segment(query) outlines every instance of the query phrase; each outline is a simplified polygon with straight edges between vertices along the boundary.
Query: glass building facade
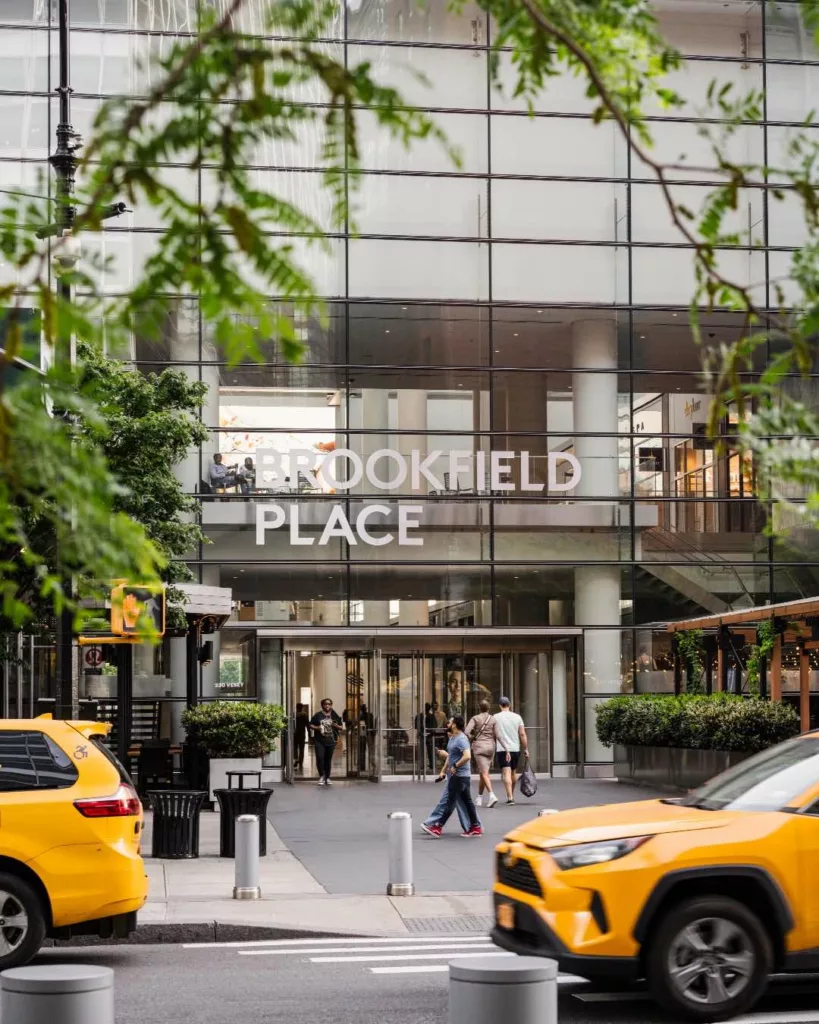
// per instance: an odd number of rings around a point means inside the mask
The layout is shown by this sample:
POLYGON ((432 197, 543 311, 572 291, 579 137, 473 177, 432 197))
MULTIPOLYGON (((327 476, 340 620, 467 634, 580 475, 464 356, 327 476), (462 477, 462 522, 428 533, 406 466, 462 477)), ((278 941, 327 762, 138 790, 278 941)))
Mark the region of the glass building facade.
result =
MULTIPOLYGON (((667 619, 812 595, 819 579, 819 542, 807 531, 776 541, 764 531, 769 512, 756 498, 755 465, 732 447, 736 416, 721 423, 722 448, 706 432, 709 399, 698 377, 702 358, 686 321, 693 283, 692 255, 672 226, 657 186, 611 124, 595 126, 579 79, 556 78, 530 111, 512 96, 513 68, 502 53, 500 89, 488 73, 492 26, 475 6, 453 15, 442 0, 347 0, 329 29, 327 51, 352 65, 363 60, 414 103, 431 111, 463 158, 457 169, 439 144, 426 140, 408 149, 381 134, 366 111, 358 114, 362 171, 354 201, 354 229, 332 234, 328 250, 289 238, 328 304, 329 319, 297 321, 305 361, 289 366, 274 338, 261 340, 264 363, 229 366, 215 345, 194 296, 180 296, 159 341, 134 337, 128 358, 145 374, 173 366, 209 386, 201 414, 211 438, 179 468, 187 490, 200 496, 202 524, 210 540, 189 561, 201 583, 232 588, 237 611, 214 642, 214 662, 202 668, 200 695, 244 697, 316 705, 325 692, 349 715, 346 767, 351 775, 424 774, 431 766, 421 721, 509 693, 531 728, 537 771, 607 773, 611 754, 595 739, 594 707, 612 693, 674 688, 667 619)), ((657 155, 675 163, 676 197, 696 211, 707 195, 712 157, 703 129, 705 95, 711 79, 765 92, 765 123, 739 127, 728 144, 736 160, 777 164, 791 133, 816 105, 819 57, 795 3, 727 0, 654 0, 661 31, 687 58, 671 82, 689 101, 683 113, 650 112, 657 155)), ((197 30, 197 0, 71 0, 74 126, 84 135, 103 96, 145 93, 153 75, 146 61, 197 30)), ((25 189, 45 167, 56 124, 54 14, 47 0, 5 0, 0 6, 0 188, 25 189)), ((721 269, 752 285, 764 305, 804 234, 797 202, 774 202, 763 188, 744 192, 732 222, 744 245, 720 254, 721 269)), ((328 224, 330 203, 320 184, 321 130, 307 128, 296 141, 265 140, 253 157, 258 180, 328 224)), ((135 698, 151 706, 158 730, 175 732, 184 689, 184 641, 173 640, 136 670, 135 698)), ((116 261, 103 286, 115 292, 133 282, 163 227, 148 208, 111 223, 94 244, 116 261)), ((716 346, 737 339, 741 318, 722 312, 702 316, 705 343, 716 346)), ((209 176, 180 166, 165 171, 191 194, 208 195, 209 176)), ((261 32, 264 0, 247 0, 241 28, 261 32)), ((85 694, 105 696, 105 673, 84 676, 85 694)), ((810 403, 818 399, 815 379, 788 384, 810 403)))

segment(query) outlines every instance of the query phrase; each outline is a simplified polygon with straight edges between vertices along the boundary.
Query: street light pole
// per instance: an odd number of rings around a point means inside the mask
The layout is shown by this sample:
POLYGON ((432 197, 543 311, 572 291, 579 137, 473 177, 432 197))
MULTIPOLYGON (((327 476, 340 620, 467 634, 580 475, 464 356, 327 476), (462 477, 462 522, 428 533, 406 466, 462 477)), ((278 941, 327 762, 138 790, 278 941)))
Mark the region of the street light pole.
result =
MULTIPOLYGON (((71 125, 70 106, 71 89, 70 74, 69 0, 58 0, 59 93, 59 120, 56 128, 57 146, 50 160, 56 175, 57 218, 61 236, 71 232, 75 217, 73 201, 77 160, 75 153, 79 146, 79 137, 71 125)), ((78 693, 74 659, 74 613, 69 607, 58 614, 56 626, 55 716, 59 718, 76 718, 78 713, 78 693)), ((76 363, 76 350, 73 333, 56 337, 55 364, 59 369, 70 370, 76 363)), ((64 269, 58 279, 58 294, 63 303, 71 302, 71 285, 64 269)), ((68 577, 63 580, 64 596, 70 600, 73 596, 73 581, 68 577)))

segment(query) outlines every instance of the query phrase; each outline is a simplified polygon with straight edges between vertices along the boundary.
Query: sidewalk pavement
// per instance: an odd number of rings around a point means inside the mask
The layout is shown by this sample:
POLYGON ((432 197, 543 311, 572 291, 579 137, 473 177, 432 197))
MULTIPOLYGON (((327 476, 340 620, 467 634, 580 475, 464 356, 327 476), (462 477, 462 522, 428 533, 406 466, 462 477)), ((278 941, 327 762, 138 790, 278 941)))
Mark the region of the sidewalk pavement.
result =
POLYGON ((463 840, 454 815, 442 840, 423 835, 418 828, 441 794, 437 785, 413 783, 337 783, 329 790, 305 783, 275 786, 269 809, 266 856, 260 862, 262 900, 233 901, 234 861, 218 857, 219 813, 203 811, 200 822, 200 857, 195 860, 155 860, 150 857, 151 816, 148 812, 142 847, 150 883, 149 900, 139 916, 141 941, 199 941, 220 938, 284 938, 304 932, 313 935, 396 935, 414 932, 483 931, 490 923, 494 844, 510 829, 533 817, 545 806, 562 809, 649 798, 658 794, 604 780, 541 780, 537 796, 508 807, 501 801, 492 809, 480 808, 486 834, 481 838, 463 840), (387 874, 387 814, 400 809, 413 815, 415 897, 386 897, 387 874))

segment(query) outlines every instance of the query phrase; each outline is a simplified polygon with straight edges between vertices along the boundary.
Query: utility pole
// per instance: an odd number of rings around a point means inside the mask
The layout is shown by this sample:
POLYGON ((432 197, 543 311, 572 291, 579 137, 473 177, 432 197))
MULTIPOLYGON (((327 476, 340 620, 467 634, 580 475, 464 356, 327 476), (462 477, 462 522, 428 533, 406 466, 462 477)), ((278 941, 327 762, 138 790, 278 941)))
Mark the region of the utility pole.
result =
MULTIPOLYGON (((59 118, 56 130, 57 144, 50 161, 56 175, 57 225, 60 237, 71 232, 75 217, 73 200, 77 159, 75 154, 81 140, 71 125, 70 106, 71 89, 70 73, 69 0, 58 0, 59 86, 59 118)), ((78 682, 74 651, 74 612, 68 607, 58 614, 56 626, 55 716, 59 718, 76 718, 78 714, 78 682)), ((76 361, 76 349, 73 334, 56 338, 55 364, 59 369, 72 370, 76 361)), ((71 302, 71 286, 64 269, 58 279, 58 296, 64 302, 71 302)), ((66 599, 73 599, 73 580, 66 578, 62 581, 66 599)))

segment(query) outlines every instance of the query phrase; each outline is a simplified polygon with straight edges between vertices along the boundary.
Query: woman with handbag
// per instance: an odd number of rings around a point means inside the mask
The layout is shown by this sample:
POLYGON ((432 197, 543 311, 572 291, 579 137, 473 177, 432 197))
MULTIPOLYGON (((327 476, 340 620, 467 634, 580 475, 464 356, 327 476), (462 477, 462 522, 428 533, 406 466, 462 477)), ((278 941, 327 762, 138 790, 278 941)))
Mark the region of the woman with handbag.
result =
POLYGON ((470 719, 465 731, 471 746, 472 756, 479 774, 477 806, 483 806, 482 793, 488 792, 487 808, 492 808, 497 802, 497 798, 493 791, 489 773, 498 745, 506 752, 507 761, 511 760, 503 738, 498 731, 495 718, 489 711, 490 705, 487 700, 482 700, 479 705, 480 713, 470 719))

